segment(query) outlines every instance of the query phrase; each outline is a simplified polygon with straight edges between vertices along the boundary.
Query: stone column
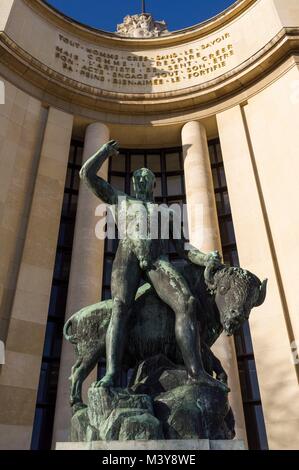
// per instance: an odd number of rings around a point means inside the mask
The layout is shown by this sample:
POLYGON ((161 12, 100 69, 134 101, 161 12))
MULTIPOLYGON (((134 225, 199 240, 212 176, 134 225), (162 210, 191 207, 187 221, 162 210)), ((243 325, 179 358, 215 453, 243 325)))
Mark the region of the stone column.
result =
MULTIPOLYGON (((193 121, 185 124, 182 130, 182 140, 184 163, 184 168, 189 228, 189 235, 191 244, 197 248, 204 252, 215 250, 221 251, 221 244, 216 205, 206 131, 204 126, 199 122, 193 121), (203 215, 198 217, 200 210, 203 215), (197 205, 202 204, 201 209, 197 205)), ((233 339, 222 334, 212 349, 221 362, 229 377, 229 385, 231 389, 230 397, 230 401, 236 420, 236 429, 237 437, 246 441, 246 433, 238 370, 235 349, 233 339)))
POLYGON ((35 413, 37 391, 39 380, 48 310, 52 281, 65 181, 73 123, 73 116, 54 108, 50 108, 48 114, 35 180, 24 243, 18 273, 8 329, 6 348, 6 362, 2 367, 0 378, 0 449, 30 449, 32 430, 35 413))
POLYGON ((9 83, 5 81, 5 104, 0 104, 0 139, 1 143, 0 156, 0 283, 0 340, 6 343, 11 311, 26 233, 28 219, 39 161, 43 137, 48 113, 47 109, 42 107, 41 102, 19 90, 9 83))
MULTIPOLYGON (((95 230, 97 220, 95 214, 96 209, 100 202, 82 182, 80 186, 75 229, 72 257, 66 312, 66 320, 74 313, 84 307, 99 301, 101 296, 104 250, 104 240, 96 239, 95 230)), ((70 383, 69 379, 71 368, 75 361, 73 346, 64 340, 62 349, 54 424, 53 441, 53 447, 57 442, 69 440, 69 435, 71 413, 69 402, 70 383)), ((83 163, 102 146, 109 138, 109 129, 102 123, 93 123, 87 127, 85 138, 83 157, 83 163)), ((83 391, 86 393, 88 387, 96 378, 96 370, 94 370, 86 381, 83 391)), ((107 180, 108 172, 108 160, 98 174, 107 180)))

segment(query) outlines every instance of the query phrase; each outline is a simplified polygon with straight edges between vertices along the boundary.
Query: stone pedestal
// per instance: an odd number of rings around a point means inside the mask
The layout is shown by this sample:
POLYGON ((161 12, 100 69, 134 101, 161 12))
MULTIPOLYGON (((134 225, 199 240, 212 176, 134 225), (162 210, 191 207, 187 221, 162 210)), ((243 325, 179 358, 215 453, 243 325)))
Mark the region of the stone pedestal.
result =
POLYGON ((192 451, 215 450, 246 450, 245 448, 244 441, 238 440, 225 440, 192 439, 188 440, 163 440, 159 441, 155 440, 144 441, 140 440, 134 441, 95 441, 87 443, 85 442, 61 442, 56 444, 56 450, 88 450, 119 451, 135 450, 150 451, 179 451, 183 450, 192 451))
POLYGON ((227 387, 219 382, 211 384, 205 382, 199 383, 188 383, 186 370, 178 367, 161 354, 150 358, 140 363, 133 377, 132 383, 128 389, 99 387, 97 381, 90 387, 88 393, 88 406, 81 403, 75 404, 72 409, 71 430, 70 441, 75 442, 116 441, 124 442, 146 441, 195 440, 233 440, 235 435, 234 428, 234 417, 229 405, 227 387))

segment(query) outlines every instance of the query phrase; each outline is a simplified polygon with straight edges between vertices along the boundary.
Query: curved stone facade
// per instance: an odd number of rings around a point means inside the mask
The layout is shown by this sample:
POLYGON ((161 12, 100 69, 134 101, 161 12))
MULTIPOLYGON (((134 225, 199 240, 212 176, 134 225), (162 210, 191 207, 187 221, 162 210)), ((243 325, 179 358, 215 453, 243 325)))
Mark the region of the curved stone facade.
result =
MULTIPOLYGON (((297 0, 240 0, 211 20, 183 30, 153 38, 128 38, 82 26, 54 10, 41 0, 2 0, 0 8, 0 78, 5 86, 5 104, 0 105, 1 158, 0 225, 1 246, 0 313, 1 338, 6 344, 6 363, 0 371, 0 447, 5 448, 29 448, 31 439, 44 338, 70 144, 72 138, 84 140, 86 150, 94 146, 102 136, 91 137, 90 125, 103 129, 103 134, 120 141, 123 148, 165 148, 183 146, 186 192, 190 200, 207 193, 206 249, 221 247, 211 176, 207 166, 207 139, 220 138, 240 262, 242 266, 269 280, 268 300, 252 317, 250 322, 269 447, 273 449, 299 449, 299 411, 292 406, 299 399, 298 366, 292 358, 292 347, 299 338, 299 305, 295 280, 299 279, 298 264, 293 261, 299 256, 298 168, 299 88, 299 6, 297 0)), ((71 310, 83 299, 96 295, 95 272, 91 276, 94 287, 89 292, 80 278, 80 245, 86 237, 93 235, 93 227, 88 228, 89 210, 94 210, 94 202, 81 187, 80 192, 69 292, 77 292, 77 300, 72 299, 71 310)), ((219 342, 217 351, 229 373, 232 392, 232 405, 236 414, 238 438, 246 439, 246 435, 237 367, 233 344, 224 340, 219 342)), ((72 361, 71 352, 64 344, 58 390, 53 441, 66 441, 69 415, 66 393, 68 369, 72 361)), ((98 243, 93 248, 103 260, 104 246, 98 243)), ((88 258, 82 272, 88 270, 88 258)), ((196 226, 193 236, 196 245, 196 226)))

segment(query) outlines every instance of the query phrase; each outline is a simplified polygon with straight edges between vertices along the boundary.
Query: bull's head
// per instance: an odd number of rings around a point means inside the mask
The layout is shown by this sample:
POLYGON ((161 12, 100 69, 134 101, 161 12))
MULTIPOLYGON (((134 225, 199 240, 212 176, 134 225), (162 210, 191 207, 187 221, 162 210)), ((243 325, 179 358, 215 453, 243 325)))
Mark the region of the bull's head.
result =
POLYGON ((205 269, 205 280, 209 289, 215 293, 215 301, 220 314, 220 320, 226 334, 231 335, 235 333, 240 327, 244 321, 248 320, 252 308, 259 306, 264 302, 266 296, 267 280, 261 282, 255 275, 244 269, 235 267, 226 267, 222 265, 216 266, 212 264, 205 269))

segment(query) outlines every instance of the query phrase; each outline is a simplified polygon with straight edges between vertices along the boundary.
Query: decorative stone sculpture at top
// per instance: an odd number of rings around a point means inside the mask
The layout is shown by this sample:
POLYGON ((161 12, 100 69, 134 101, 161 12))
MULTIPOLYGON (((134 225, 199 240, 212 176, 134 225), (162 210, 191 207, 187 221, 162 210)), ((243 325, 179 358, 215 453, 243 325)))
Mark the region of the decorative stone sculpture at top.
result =
POLYGON ((127 15, 124 19, 123 23, 117 25, 117 34, 121 36, 127 37, 138 38, 149 38, 158 37, 169 33, 165 21, 155 21, 151 14, 147 13, 140 13, 142 14, 127 15))
MULTIPOLYGON (((71 429, 72 440, 101 440, 180 439, 196 438, 213 439, 231 439, 235 436, 233 415, 228 402, 227 376, 219 361, 210 349, 222 331, 231 336, 248 318, 251 310, 265 301, 267 280, 262 282, 253 274, 241 268, 223 266, 217 252, 205 254, 196 249, 184 250, 184 237, 178 238, 171 236, 177 251, 183 262, 180 270, 167 259, 166 241, 162 236, 154 237, 146 230, 146 236, 140 236, 140 212, 145 214, 145 226, 150 225, 150 218, 156 207, 153 194, 156 176, 148 169, 144 168, 135 171, 133 175, 134 197, 119 191, 96 174, 108 157, 122 158, 118 152, 118 144, 113 140, 105 145, 83 165, 80 174, 81 178, 98 198, 115 208, 115 218, 119 225, 124 216, 131 229, 120 241, 113 265, 111 283, 112 299, 86 307, 72 316, 64 327, 64 337, 75 345, 77 360, 72 370, 71 404, 73 413, 71 429), (89 407, 83 404, 81 392, 83 382, 99 360, 106 356, 106 375, 89 389, 89 407), (128 389, 120 388, 122 370, 134 369, 128 389), (148 282, 139 288, 142 279, 148 282)), ((170 218, 170 234, 173 229, 173 214, 166 207, 166 211, 170 218)))

